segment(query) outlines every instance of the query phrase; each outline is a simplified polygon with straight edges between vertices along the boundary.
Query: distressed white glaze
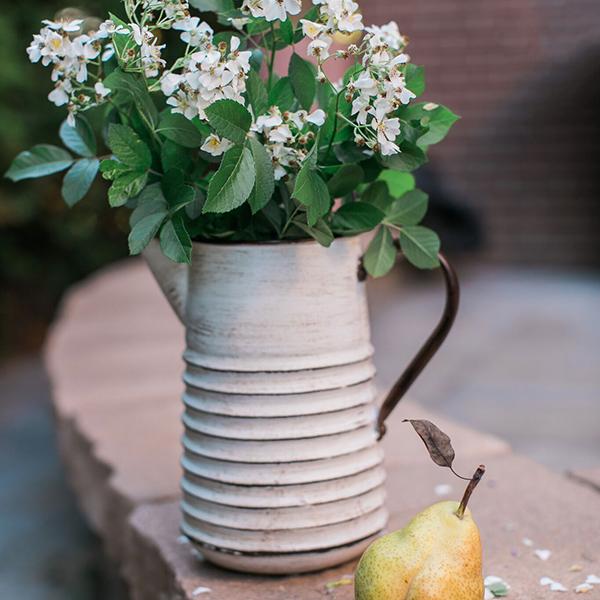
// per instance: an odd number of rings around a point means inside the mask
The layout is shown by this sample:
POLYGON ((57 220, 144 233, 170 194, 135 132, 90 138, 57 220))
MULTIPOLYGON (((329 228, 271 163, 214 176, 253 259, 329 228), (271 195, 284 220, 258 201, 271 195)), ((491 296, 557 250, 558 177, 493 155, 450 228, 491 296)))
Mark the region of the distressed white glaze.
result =
POLYGON ((164 261, 154 243, 146 254, 152 270, 186 328, 183 458, 182 529, 210 560, 228 568, 260 573, 285 573, 318 570, 356 557, 385 525, 383 455, 376 440, 372 353, 364 285, 358 281, 357 271, 362 248, 359 238, 337 239, 329 250, 313 242, 274 244, 194 244, 191 266, 186 270, 164 261))

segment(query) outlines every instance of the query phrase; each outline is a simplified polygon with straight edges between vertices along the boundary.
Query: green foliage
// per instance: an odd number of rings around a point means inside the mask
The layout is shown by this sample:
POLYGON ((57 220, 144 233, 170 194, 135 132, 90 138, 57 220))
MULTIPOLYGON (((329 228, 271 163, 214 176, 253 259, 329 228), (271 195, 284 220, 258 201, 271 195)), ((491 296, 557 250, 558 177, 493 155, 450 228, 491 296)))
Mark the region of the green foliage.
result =
POLYGON ((156 132, 161 134, 162 136, 175 143, 186 148, 196 148, 202 145, 203 141, 203 136, 190 120, 177 113, 166 112, 161 115, 156 132))
POLYGON ((363 260, 365 268, 369 274, 375 277, 379 277, 388 273, 395 264, 397 252, 390 231, 385 227, 380 227, 365 253, 363 260))
POLYGON ((39 177, 63 171, 73 163, 73 159, 69 153, 61 148, 54 146, 45 144, 41 144, 33 147, 30 151, 23 151, 15 158, 5 176, 15 182, 25 179, 39 177))
POLYGON ((223 99, 215 102, 206 109, 206 114, 210 124, 219 135, 237 144, 243 144, 252 122, 252 116, 244 106, 233 100, 223 99))
POLYGON ((418 268, 423 269, 431 269, 439 266, 438 254, 440 249, 440 241, 437 235, 430 229, 420 226, 411 226, 401 228, 399 238, 402 252, 411 263, 418 268))
POLYGON ((66 174, 63 180, 62 191, 62 196, 68 206, 73 206, 82 199, 88 192, 98 172, 100 161, 95 158, 82 158, 75 162, 66 174))
POLYGON ((207 199, 202 212, 226 213, 240 206, 247 200, 253 189, 255 178, 254 162, 251 151, 246 146, 235 146, 226 152, 219 168, 210 181, 207 199))
MULTIPOLYGON (((347 236, 377 230, 363 260, 367 271, 377 277, 392 269, 399 246, 410 262, 424 269, 438 265, 439 239, 420 224, 427 210, 428 196, 416 188, 411 172, 427 162, 428 147, 442 140, 459 117, 445 107, 429 103, 409 102, 386 116, 399 119, 400 133, 395 141, 402 151, 391 156, 380 156, 372 124, 359 128, 352 112, 352 90, 338 90, 320 75, 317 83, 315 66, 293 50, 286 75, 280 78, 273 70, 275 51, 302 41, 302 25, 289 19, 271 22, 249 16, 245 36, 233 30, 230 19, 244 16, 238 0, 193 0, 190 5, 202 12, 216 12, 214 46, 224 52, 234 35, 242 39, 240 51, 251 50, 251 69, 247 75, 243 104, 232 99, 217 100, 192 120, 166 106, 159 78, 145 76, 139 64, 139 50, 131 34, 118 34, 113 41, 117 57, 105 64, 100 75, 111 92, 104 116, 89 110, 89 120, 79 113, 73 126, 63 121, 58 134, 67 150, 53 145, 40 145, 18 155, 5 175, 15 181, 66 171, 61 190, 67 206, 86 204, 81 201, 92 187, 98 171, 111 183, 107 193, 110 206, 132 208, 128 243, 131 254, 139 254, 155 236, 166 256, 177 262, 190 262, 192 239, 216 239, 226 241, 250 241, 311 238, 328 247, 336 236, 347 236), (253 119, 270 113, 281 116, 280 140, 269 137, 269 125, 253 127, 253 119), (317 126, 305 118, 316 102, 326 112, 325 121, 317 126), (210 152, 200 150, 209 135, 218 134, 223 146, 213 146, 210 152), (290 126, 295 146, 290 153, 285 147, 290 137, 290 126), (96 138, 96 132, 103 117, 103 135, 96 138), (332 201, 341 198, 341 207, 332 201)), ((402 65, 407 87, 418 96, 425 92, 424 68, 409 64, 402 65)), ((355 81, 366 67, 359 57, 342 77, 345 84, 355 81)), ((176 73, 188 63, 189 53, 172 61, 165 50, 168 68, 176 73)), ((303 17, 318 21, 319 7, 313 6, 303 17)), ((114 23, 128 25, 112 14, 114 23)))
POLYGON ((82 157, 91 158, 96 156, 97 147, 95 135, 88 121, 81 115, 76 118, 75 126, 71 126, 66 120, 62 122, 59 132, 60 137, 64 145, 71 150, 82 157))
POLYGON ((290 80, 295 96, 303 109, 308 110, 313 104, 316 92, 316 83, 314 66, 294 52, 291 56, 288 69, 290 80))
POLYGON ((249 140, 249 145, 252 155, 256 172, 254 187, 248 199, 253 215, 267 205, 273 194, 275 185, 273 167, 272 162, 263 145, 252 136, 249 140))

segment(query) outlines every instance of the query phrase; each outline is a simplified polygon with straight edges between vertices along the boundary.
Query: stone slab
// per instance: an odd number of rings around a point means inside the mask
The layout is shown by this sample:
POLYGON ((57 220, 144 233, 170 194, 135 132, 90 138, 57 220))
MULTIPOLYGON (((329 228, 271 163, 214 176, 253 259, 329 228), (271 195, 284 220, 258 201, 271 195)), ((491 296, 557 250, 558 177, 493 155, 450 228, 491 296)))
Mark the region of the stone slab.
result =
MULTIPOLYGON (((546 576, 561 582, 571 590, 565 597, 575 596, 572 589, 590 574, 600 572, 600 495, 526 459, 510 455, 488 459, 488 473, 472 500, 472 509, 481 530, 484 548, 484 574, 502 576, 511 586, 510 597, 520 600, 535 600, 553 597, 553 593, 539 585, 540 578, 546 576), (546 562, 534 556, 534 549, 550 549, 552 554, 546 562), (530 538, 534 544, 531 548, 523 544, 522 538, 530 538), (583 568, 578 572, 569 571, 575 563, 583 568)), ((283 578, 252 577, 225 572, 201 560, 193 549, 176 538, 180 510, 175 502, 137 508, 131 518, 132 530, 126 572, 131 583, 134 600, 191 600, 198 597, 219 600, 313 600, 325 598, 348 600, 353 598, 352 585, 345 585, 329 591, 327 586, 353 573, 354 563, 316 574, 283 578), (210 592, 200 593, 203 588, 210 588, 210 592)), ((433 466, 396 466, 391 469, 388 482, 389 504, 392 510, 390 529, 400 528, 419 510, 440 499, 433 490, 440 481, 450 481, 447 475, 433 466)), ((459 498, 463 486, 454 484, 454 497, 459 498)))

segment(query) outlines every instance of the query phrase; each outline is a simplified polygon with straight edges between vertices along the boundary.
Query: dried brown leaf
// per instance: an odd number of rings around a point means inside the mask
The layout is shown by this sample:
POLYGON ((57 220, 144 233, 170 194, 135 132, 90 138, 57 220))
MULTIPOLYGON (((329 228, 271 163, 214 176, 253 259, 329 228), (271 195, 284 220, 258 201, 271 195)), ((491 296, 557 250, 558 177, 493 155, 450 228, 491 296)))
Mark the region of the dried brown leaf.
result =
POLYGON ((449 436, 442 431, 434 424, 427 420, 417 420, 405 419, 404 422, 409 422, 413 427, 424 443, 429 453, 432 460, 438 465, 452 469, 455 453, 450 440, 449 436))

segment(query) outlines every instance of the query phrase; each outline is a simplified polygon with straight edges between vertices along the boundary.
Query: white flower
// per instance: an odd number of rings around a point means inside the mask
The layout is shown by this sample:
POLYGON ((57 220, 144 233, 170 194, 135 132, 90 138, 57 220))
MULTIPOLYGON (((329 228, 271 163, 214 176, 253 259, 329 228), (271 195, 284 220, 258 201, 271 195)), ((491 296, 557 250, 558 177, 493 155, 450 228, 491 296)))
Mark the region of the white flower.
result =
POLYGON ((48 98, 51 102, 57 106, 61 106, 67 104, 70 99, 70 95, 73 89, 70 81, 68 80, 58 81, 53 91, 49 93, 48 98))
POLYGON ((318 126, 322 126, 324 124, 326 115, 322 109, 317 109, 310 114, 309 114, 306 120, 310 123, 314 124, 318 126))
POLYGON ((398 146, 394 143, 396 138, 400 133, 400 123, 398 118, 387 118, 378 119, 377 116, 371 121, 371 127, 376 130, 377 136, 377 141, 380 147, 382 156, 389 155, 398 153, 400 151, 398 146))
POLYGON ((315 57, 322 61, 329 57, 329 49, 332 43, 332 38, 326 37, 328 36, 324 36, 313 40, 308 44, 307 51, 307 55, 315 57))
POLYGON ((179 87, 183 79, 183 75, 169 72, 165 72, 160 80, 160 85, 162 93, 166 96, 172 95, 179 87))
POLYGON ((97 81, 94 86, 94 89, 98 100, 99 100, 103 99, 111 93, 111 90, 104 85, 102 81, 97 81))
POLYGON ((248 24, 251 20, 245 17, 240 17, 242 18, 230 18, 228 19, 231 23, 233 27, 240 31, 242 30, 244 26, 248 24))
POLYGON ((392 21, 387 24, 380 27, 376 26, 365 27, 366 32, 371 35, 374 40, 376 45, 386 45, 395 50, 399 50, 407 45, 406 38, 400 34, 398 26, 395 21, 392 21))
POLYGON ((253 17, 258 18, 263 17, 264 15, 263 0, 245 0, 242 6, 242 10, 246 12, 250 12, 253 17))
POLYGON ((268 135, 269 141, 275 143, 283 143, 290 142, 294 137, 288 125, 287 124, 283 124, 275 127, 271 129, 268 135))
POLYGON ((198 107, 193 103, 193 99, 187 94, 179 89, 176 94, 169 97, 166 102, 169 105, 173 107, 171 112, 183 114, 186 118, 191 119, 198 115, 198 107))
POLYGON ((276 127, 284 123, 280 112, 278 108, 275 106, 270 108, 269 114, 259 116, 256 120, 252 128, 254 132, 263 133, 265 129, 276 127))
POLYGON ((296 15, 300 13, 302 6, 301 0, 263 0, 264 12, 264 16, 267 21, 272 21, 276 20, 285 21, 288 14, 292 15, 296 15))
POLYGON ((187 17, 174 23, 172 28, 176 30, 181 30, 180 39, 185 42, 193 46, 197 47, 201 46, 212 39, 213 33, 213 29, 205 22, 201 22, 198 17, 187 17))
POLYGON ((367 71, 360 72, 359 79, 353 82, 353 86, 360 91, 362 95, 371 96, 377 95, 377 85, 375 80, 371 77, 367 71))
POLYGON ((326 28, 324 25, 305 19, 301 19, 300 22, 302 24, 303 34, 311 39, 315 39, 323 33, 325 32, 326 28))
POLYGON ((76 32, 80 30, 83 19, 67 19, 58 21, 46 20, 48 19, 42 21, 42 23, 52 30, 59 31, 63 31, 69 33, 76 32))
POLYGON ((356 118, 357 123, 363 125, 367 123, 368 117, 371 111, 370 99, 366 96, 360 95, 353 100, 351 114, 353 115, 357 115, 356 118))
POLYGON ((213 133, 209 135, 201 147, 201 151, 202 150, 214 156, 220 156, 230 148, 233 144, 229 141, 221 138, 217 135, 213 133))

